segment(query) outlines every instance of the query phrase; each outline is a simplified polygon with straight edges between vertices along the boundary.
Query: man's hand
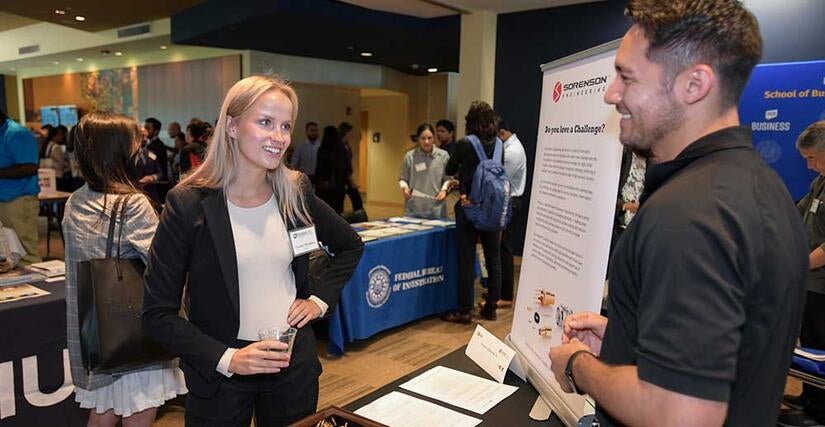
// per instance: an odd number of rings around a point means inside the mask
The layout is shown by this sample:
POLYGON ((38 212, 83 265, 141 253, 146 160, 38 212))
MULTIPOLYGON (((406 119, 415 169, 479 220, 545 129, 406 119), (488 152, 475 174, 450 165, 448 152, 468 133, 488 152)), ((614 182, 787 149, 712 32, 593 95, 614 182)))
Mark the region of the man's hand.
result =
POLYGON ((443 190, 439 192, 436 197, 436 201, 441 201, 445 200, 447 196, 447 192, 444 190, 443 190))
POLYGON ((563 391, 570 393, 574 392, 566 377, 565 372, 569 359, 572 354, 580 350, 590 351, 589 346, 574 338, 568 342, 559 346, 551 348, 549 355, 551 362, 551 369, 557 382, 559 383, 563 391))
POLYGON ((155 176, 153 175, 147 175, 139 179, 139 183, 142 184, 147 184, 154 183, 155 181, 155 176))
POLYGON ((1 261, 0 262, 0 273, 4 273, 9 271, 13 269, 12 261, 7 258, 6 258, 1 261))
POLYGON ((301 328, 313 320, 319 317, 321 313, 320 307, 314 301, 303 299, 296 299, 290 307, 288 315, 288 324, 297 328, 301 328))
POLYGON ((581 312, 570 315, 565 319, 562 339, 562 343, 566 344, 575 339, 588 346, 593 353, 598 356, 600 352, 608 318, 591 312, 581 312))
POLYGON ((412 196, 411 192, 410 192, 409 188, 403 188, 402 191, 403 197, 404 195, 405 200, 409 200, 412 196))
POLYGON ((259 341, 240 349, 233 354, 229 367, 229 372, 241 375, 268 374, 277 373, 289 366, 290 355, 286 351, 289 345, 276 341, 259 341))

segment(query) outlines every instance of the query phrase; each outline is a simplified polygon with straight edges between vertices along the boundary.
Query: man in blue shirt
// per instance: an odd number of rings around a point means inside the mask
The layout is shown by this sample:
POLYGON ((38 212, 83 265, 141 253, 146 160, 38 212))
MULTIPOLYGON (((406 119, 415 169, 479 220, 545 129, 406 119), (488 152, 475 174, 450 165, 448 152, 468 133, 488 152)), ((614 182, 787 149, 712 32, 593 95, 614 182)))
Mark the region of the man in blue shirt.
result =
POLYGON ((37 143, 32 134, 24 127, 10 119, 4 111, 0 110, 0 220, 4 225, 13 229, 17 234, 27 254, 21 259, 21 264, 25 265, 41 261, 38 252, 38 245, 37 222, 39 207, 38 194, 40 190, 38 182, 38 150, 37 143))

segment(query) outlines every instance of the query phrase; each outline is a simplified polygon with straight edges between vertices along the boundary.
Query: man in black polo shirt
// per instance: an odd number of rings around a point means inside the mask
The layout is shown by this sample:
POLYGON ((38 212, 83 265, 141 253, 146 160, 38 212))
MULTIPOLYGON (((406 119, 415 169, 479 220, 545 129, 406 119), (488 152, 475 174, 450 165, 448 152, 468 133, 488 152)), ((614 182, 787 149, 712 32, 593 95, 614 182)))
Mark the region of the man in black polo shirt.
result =
POLYGON ((620 138, 623 145, 650 159, 640 210, 617 244, 610 265, 608 319, 588 312, 572 315, 565 322, 563 344, 550 350, 553 374, 566 391, 586 392, 596 400, 600 425, 665 426, 775 426, 794 341, 800 324, 808 261, 806 239, 799 215, 783 183, 752 148, 750 130, 738 126, 737 101, 752 69, 761 57, 762 44, 756 19, 736 0, 630 0, 626 11, 634 23, 621 42, 614 64, 618 74, 604 96, 621 113, 620 138))

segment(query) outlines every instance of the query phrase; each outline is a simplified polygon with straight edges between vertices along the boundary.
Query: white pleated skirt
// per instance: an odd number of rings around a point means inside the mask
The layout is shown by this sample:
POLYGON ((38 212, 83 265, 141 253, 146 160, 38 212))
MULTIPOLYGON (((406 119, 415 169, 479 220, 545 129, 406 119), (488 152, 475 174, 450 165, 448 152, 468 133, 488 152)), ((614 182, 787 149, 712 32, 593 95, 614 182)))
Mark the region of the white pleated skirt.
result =
POLYGON ((111 384, 98 389, 89 391, 78 387, 75 388, 75 399, 83 409, 94 409, 96 413, 101 414, 113 409, 115 414, 123 417, 127 417, 153 407, 160 407, 165 402, 188 392, 182 371, 178 367, 136 372, 124 375, 111 384))

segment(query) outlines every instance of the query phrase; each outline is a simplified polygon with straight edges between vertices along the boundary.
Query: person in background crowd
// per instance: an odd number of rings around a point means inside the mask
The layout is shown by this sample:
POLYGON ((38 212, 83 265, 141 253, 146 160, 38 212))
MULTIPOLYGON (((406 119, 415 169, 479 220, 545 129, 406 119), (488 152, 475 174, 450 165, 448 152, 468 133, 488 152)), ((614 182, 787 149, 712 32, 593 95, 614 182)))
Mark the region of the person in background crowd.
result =
POLYGON ((144 124, 144 129, 146 130, 147 138, 146 149, 153 153, 155 157, 153 160, 161 167, 161 174, 158 181, 169 181, 168 166, 169 165, 168 158, 167 147, 159 137, 162 126, 160 121, 153 117, 149 117, 144 124))
MULTIPOLYGON (((471 311, 474 305, 474 264, 476 243, 480 238, 482 246, 488 274, 488 290, 485 303, 480 313, 481 317, 488 320, 497 320, 496 311, 501 289, 501 276, 500 231, 478 231, 465 215, 463 207, 473 202, 469 197, 474 174, 480 160, 468 139, 464 138, 456 142, 455 155, 450 157, 446 170, 447 175, 458 176, 460 199, 455 208, 456 226, 459 254, 459 309, 445 314, 442 318, 446 321, 467 324, 471 323, 471 311)), ((498 116, 488 103, 477 101, 472 103, 465 118, 466 122, 466 134, 475 134, 482 143, 486 156, 491 159, 494 152, 498 129, 498 116)))
POLYGON ((347 167, 346 172, 346 194, 350 199, 352 205, 353 211, 358 211, 363 209, 363 202, 357 185, 354 180, 353 157, 353 153, 349 141, 353 128, 351 124, 347 122, 341 122, 338 128, 338 133, 343 145, 346 155, 345 155, 347 167))
MULTIPOLYGON (((802 319, 800 342, 803 347, 825 350, 825 284, 825 207, 821 206, 825 201, 825 121, 820 121, 810 125, 799 137, 795 145, 807 164, 808 168, 820 174, 812 182, 810 192, 797 203, 807 234, 810 252, 808 256, 810 271, 807 277, 807 294, 802 319)), ((782 414, 778 423, 783 426, 811 426, 825 424, 825 390, 804 383, 802 394, 798 396, 786 395, 782 403, 797 411, 782 414)))
POLYGON ((435 135, 441 149, 445 151, 452 156, 454 152, 456 139, 455 132, 455 127, 452 121, 446 119, 442 119, 437 122, 435 135))
MULTIPOLYGON (((436 125, 436 138, 441 149, 445 151, 451 156, 453 156, 456 144, 455 127, 454 123, 447 119, 440 119, 436 125)), ((458 181, 453 179, 450 184, 445 204, 447 207, 447 217, 454 220, 455 216, 454 208, 459 199, 458 185, 458 181)))
POLYGON ((179 123, 172 121, 167 128, 167 133, 174 143, 172 148, 167 148, 167 152, 169 159, 171 178, 174 183, 178 182, 181 173, 180 170, 180 163, 181 153, 187 142, 186 141, 185 133, 183 133, 179 123))
POLYGON ((552 373, 565 392, 588 393, 596 401, 596 415, 601 426, 776 426, 794 344, 800 325, 808 264, 808 253, 803 224, 783 182, 753 148, 750 128, 739 126, 738 101, 753 68, 761 60, 762 42, 756 18, 737 0, 630 0, 625 10, 632 22, 615 55, 616 76, 607 88, 603 99, 621 114, 619 142, 650 160, 639 210, 617 244, 611 259, 607 318, 591 313, 574 313, 565 319, 561 345, 549 349, 552 373))
POLYGON ((66 158, 70 167, 70 182, 69 189, 65 191, 73 192, 82 186, 84 182, 77 157, 76 148, 74 142, 74 132, 76 125, 68 131, 66 142, 66 158))
MULTIPOLYGON (((48 137, 54 126, 50 124, 46 124, 41 127, 38 131, 32 131, 36 140, 38 144, 38 153, 43 153, 45 147, 48 142, 48 137)), ((44 157, 41 154, 40 158, 44 157)))
POLYGON ((416 136, 418 147, 412 149, 407 152, 402 163, 399 176, 399 185, 405 201, 405 216, 428 218, 446 218, 446 211, 445 201, 450 183, 450 179, 445 173, 446 166, 450 158, 447 152, 434 146, 434 129, 428 122, 417 127, 416 136))
POLYGON ((41 167, 53 169, 55 172, 57 187, 58 191, 71 191, 71 167, 66 155, 66 145, 67 127, 60 125, 51 129, 47 137, 47 141, 43 148, 41 155, 41 167))
POLYGON ((207 148, 207 140, 211 132, 211 126, 207 123, 199 120, 190 122, 186 131, 186 139, 187 143, 181 152, 180 169, 181 176, 202 164, 207 148))
POLYGON ((26 253, 17 235, 13 229, 6 227, 0 222, 0 273, 5 273, 10 271, 15 268, 22 258, 26 253))
MULTIPOLYGON (((512 188, 511 193, 512 218, 516 218, 522 215, 524 208, 522 199, 525 189, 527 176, 527 160, 524 148, 517 136, 510 128, 503 119, 499 119, 498 137, 503 141, 504 161, 504 168, 511 181, 512 188)), ((503 232, 501 247, 501 298, 496 305, 500 308, 507 308, 512 307, 514 299, 514 278, 515 274, 513 248, 516 238, 513 220, 503 232)))
POLYGON ((15 231, 26 251, 26 255, 22 257, 21 264, 25 265, 42 261, 38 252, 38 240, 37 221, 39 210, 38 158, 37 143, 32 134, 25 128, 8 117, 4 111, 0 108, 0 222, 15 231))
POLYGON ((162 180, 162 168, 155 153, 150 150, 145 146, 141 146, 134 158, 131 171, 132 176, 137 186, 145 192, 158 205, 162 204, 161 195, 157 183, 162 180))
POLYGON ((328 126, 324 128, 321 144, 317 156, 316 178, 315 187, 317 196, 328 204, 339 216, 343 211, 344 199, 346 195, 347 177, 347 155, 342 141, 338 134, 337 129, 333 126, 328 126))
POLYGON ((319 131, 317 123, 313 122, 308 122, 305 127, 307 141, 297 146, 291 159, 291 166, 295 169, 307 175, 311 182, 315 183, 315 175, 317 163, 317 156, 321 143, 319 139, 319 131))
POLYGON ((151 248, 145 279, 143 326, 148 335, 180 358, 190 392, 186 405, 186 426, 249 426, 253 418, 257 427, 286 426, 316 411, 318 397, 318 378, 321 372, 312 328, 306 326, 336 306, 342 289, 349 280, 363 253, 363 243, 353 229, 313 194, 307 177, 282 165, 282 158, 290 141, 299 103, 295 91, 275 77, 253 76, 237 82, 227 93, 205 162, 171 191, 151 248), (288 231, 313 225, 316 235, 335 255, 320 275, 319 285, 309 289, 309 253, 295 253, 288 231), (290 352, 286 343, 260 337, 263 330, 288 325, 298 330, 290 352), (190 302, 188 320, 178 315, 186 283, 190 302))
POLYGON ((104 112, 93 112, 84 116, 75 128, 74 141, 80 167, 88 182, 71 195, 67 202, 63 224, 65 240, 67 336, 72 379, 75 385, 75 398, 82 408, 90 410, 88 426, 116 426, 121 419, 124 426, 151 426, 157 413, 157 408, 167 401, 187 392, 182 372, 178 368, 178 360, 154 364, 122 375, 111 375, 89 372, 84 368, 81 344, 78 301, 78 263, 85 260, 105 258, 109 220, 116 199, 131 195, 126 204, 122 239, 116 239, 113 245, 120 245, 113 250, 125 258, 138 258, 148 262, 148 253, 159 219, 149 199, 137 189, 129 174, 131 160, 139 149, 140 131, 136 121, 127 117, 104 112))

